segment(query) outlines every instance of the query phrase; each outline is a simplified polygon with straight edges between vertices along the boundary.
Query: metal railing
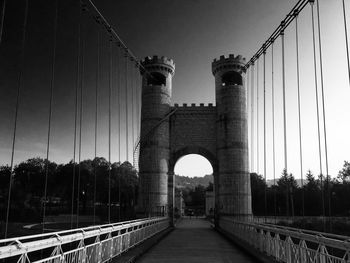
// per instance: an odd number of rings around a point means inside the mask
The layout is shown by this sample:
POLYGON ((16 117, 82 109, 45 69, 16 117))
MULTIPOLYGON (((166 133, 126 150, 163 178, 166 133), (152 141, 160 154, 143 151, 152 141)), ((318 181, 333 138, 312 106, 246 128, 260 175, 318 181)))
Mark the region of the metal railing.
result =
POLYGON ((0 262, 37 263, 76 263, 81 262, 86 263, 90 262, 96 263, 105 262, 119 255, 152 236, 169 227, 169 218, 150 218, 89 227, 49 233, 0 240, 0 262))
POLYGON ((237 238, 245 242, 259 251, 273 258, 279 262, 294 263, 294 262, 303 263, 350 263, 350 237, 293 228, 264 224, 251 223, 238 221, 231 218, 222 218, 220 221, 220 227, 225 231, 231 234, 237 238))

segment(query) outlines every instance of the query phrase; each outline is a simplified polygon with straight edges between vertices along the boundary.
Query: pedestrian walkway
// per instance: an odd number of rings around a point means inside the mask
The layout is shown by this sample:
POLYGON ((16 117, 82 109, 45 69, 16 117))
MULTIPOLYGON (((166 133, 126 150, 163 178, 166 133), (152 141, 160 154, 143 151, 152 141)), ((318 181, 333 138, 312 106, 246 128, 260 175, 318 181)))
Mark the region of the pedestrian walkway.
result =
POLYGON ((239 263, 254 262, 257 261, 247 255, 210 227, 210 223, 203 219, 184 219, 175 227, 177 228, 167 236, 147 253, 136 262, 141 263, 173 263, 177 262, 184 263, 203 263, 207 262, 214 263, 226 263, 235 262, 239 263))

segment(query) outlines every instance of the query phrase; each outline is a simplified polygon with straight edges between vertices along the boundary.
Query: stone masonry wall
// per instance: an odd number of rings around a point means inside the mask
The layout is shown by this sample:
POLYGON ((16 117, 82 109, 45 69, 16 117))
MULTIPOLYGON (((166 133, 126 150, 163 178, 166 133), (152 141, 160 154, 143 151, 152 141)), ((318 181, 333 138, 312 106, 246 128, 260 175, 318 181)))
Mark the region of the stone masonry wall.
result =
POLYGON ((213 164, 216 154, 216 108, 211 104, 206 106, 203 104, 198 105, 192 104, 189 107, 186 103, 181 106, 176 104, 171 108, 177 111, 170 117, 170 142, 171 156, 174 166, 177 158, 187 154, 200 154, 207 158, 213 164))

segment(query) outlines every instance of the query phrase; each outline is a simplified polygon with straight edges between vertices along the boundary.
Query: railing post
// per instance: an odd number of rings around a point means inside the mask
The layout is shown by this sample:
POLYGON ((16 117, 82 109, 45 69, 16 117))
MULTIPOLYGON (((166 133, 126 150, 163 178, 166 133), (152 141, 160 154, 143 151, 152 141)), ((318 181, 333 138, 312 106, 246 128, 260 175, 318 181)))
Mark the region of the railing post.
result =
POLYGON ((268 231, 265 236, 266 249, 265 250, 267 251, 264 251, 268 254, 266 255, 271 255, 272 250, 271 247, 271 236, 270 231, 268 231))
POLYGON ((326 255, 327 251, 324 245, 320 245, 319 250, 319 261, 320 263, 324 263, 328 262, 326 260, 326 255))
POLYGON ((286 247, 286 262, 288 263, 292 263, 291 250, 292 241, 289 235, 288 237, 287 235, 286 239, 286 243, 285 241, 286 247))
POLYGON ((306 242, 303 240, 301 240, 299 244, 299 248, 300 262, 306 262, 307 258, 306 260, 306 242))
POLYGON ((86 253, 86 249, 85 244, 82 251, 82 261, 80 262, 85 263, 86 262, 86 258, 87 254, 86 253))
POLYGON ((280 238, 279 234, 275 234, 275 239, 274 237, 275 245, 275 258, 278 260, 282 259, 281 258, 280 253, 281 249, 280 244, 280 238))
POLYGON ((265 252, 264 251, 263 247, 264 248, 263 242, 265 241, 263 240, 264 236, 263 229, 259 229, 259 249, 261 252, 265 252))
POLYGON ((97 263, 101 263, 102 257, 102 244, 100 240, 97 247, 96 255, 97 253, 97 263))
POLYGON ((110 241, 109 254, 111 259, 113 256, 113 240, 112 236, 113 228, 112 226, 112 232, 109 233, 108 238, 110 241))

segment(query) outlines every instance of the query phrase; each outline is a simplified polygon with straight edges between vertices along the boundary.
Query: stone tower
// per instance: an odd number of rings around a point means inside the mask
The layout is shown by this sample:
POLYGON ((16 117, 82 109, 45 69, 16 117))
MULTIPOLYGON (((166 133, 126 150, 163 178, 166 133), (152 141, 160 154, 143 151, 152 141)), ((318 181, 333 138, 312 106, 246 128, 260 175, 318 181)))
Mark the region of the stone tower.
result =
POLYGON ((240 56, 235 56, 231 54, 226 58, 222 55, 219 60, 215 59, 212 64, 212 72, 215 78, 216 108, 216 144, 218 164, 218 177, 216 181, 217 203, 219 215, 238 216, 244 216, 251 215, 251 194, 248 161, 248 140, 247 136, 248 132, 247 121, 246 96, 246 91, 242 76, 245 72, 245 59, 240 56))
POLYGON ((152 58, 147 57, 141 62, 145 70, 141 69, 142 79, 142 97, 141 120, 141 135, 140 152, 139 167, 140 187, 139 212, 143 214, 154 216, 166 215, 168 202, 168 168, 170 155, 169 134, 169 121, 164 119, 171 109, 172 78, 175 72, 175 65, 173 60, 163 57, 152 56, 152 58))

